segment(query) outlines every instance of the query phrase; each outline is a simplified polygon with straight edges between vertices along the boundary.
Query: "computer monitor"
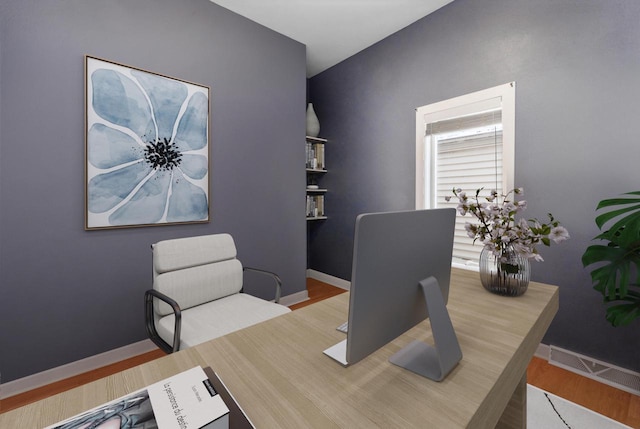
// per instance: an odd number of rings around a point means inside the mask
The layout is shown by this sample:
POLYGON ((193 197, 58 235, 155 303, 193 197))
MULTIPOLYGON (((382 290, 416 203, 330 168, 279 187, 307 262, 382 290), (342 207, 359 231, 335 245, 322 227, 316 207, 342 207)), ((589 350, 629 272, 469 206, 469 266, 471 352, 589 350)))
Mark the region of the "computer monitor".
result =
POLYGON ((419 210, 361 214, 356 218, 351 281, 347 338, 324 352, 345 366, 354 364, 410 329, 429 316, 435 343, 435 347, 419 341, 412 343, 391 358, 391 362, 429 378, 441 380, 456 366, 462 355, 446 309, 446 304, 448 300, 455 217, 455 208, 419 210))

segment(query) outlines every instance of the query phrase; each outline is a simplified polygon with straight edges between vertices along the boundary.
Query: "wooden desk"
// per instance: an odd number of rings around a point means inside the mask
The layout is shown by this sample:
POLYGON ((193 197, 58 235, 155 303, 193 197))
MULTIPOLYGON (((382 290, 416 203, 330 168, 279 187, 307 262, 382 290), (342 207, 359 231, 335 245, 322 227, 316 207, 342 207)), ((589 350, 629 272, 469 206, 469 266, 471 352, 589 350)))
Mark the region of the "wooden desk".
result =
POLYGON ((334 328, 347 319, 349 294, 343 294, 266 322, 94 382, 7 413, 0 415, 0 428, 41 428, 194 366, 212 367, 222 378, 257 428, 412 428, 471 428, 524 427, 526 423, 526 367, 558 309, 558 291, 556 287, 532 282, 526 294, 517 298, 500 297, 486 292, 479 283, 477 273, 454 270, 448 307, 464 356, 461 362, 444 381, 437 383, 388 363, 388 357, 413 339, 432 340, 427 320, 353 367, 344 368, 321 352, 345 337, 334 328))

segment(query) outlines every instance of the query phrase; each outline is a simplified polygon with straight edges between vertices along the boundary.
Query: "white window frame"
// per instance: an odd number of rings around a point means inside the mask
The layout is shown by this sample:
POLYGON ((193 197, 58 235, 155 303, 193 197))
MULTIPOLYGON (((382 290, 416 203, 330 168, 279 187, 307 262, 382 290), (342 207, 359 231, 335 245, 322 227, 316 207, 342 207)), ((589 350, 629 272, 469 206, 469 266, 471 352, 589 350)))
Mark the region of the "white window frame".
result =
MULTIPOLYGON (((489 106, 495 105, 497 99, 501 106, 502 122, 502 143, 503 147, 502 160, 502 188, 507 191, 514 188, 515 162, 515 82, 510 82, 505 84, 416 108, 416 147, 415 204, 416 209, 426 209, 431 208, 431 193, 433 176, 425 166, 433 164, 429 160, 430 152, 426 146, 426 136, 427 116, 430 122, 448 119, 485 110, 489 106)), ((462 265, 463 268, 478 269, 472 265, 462 265)), ((457 263, 453 266, 461 266, 457 263)))

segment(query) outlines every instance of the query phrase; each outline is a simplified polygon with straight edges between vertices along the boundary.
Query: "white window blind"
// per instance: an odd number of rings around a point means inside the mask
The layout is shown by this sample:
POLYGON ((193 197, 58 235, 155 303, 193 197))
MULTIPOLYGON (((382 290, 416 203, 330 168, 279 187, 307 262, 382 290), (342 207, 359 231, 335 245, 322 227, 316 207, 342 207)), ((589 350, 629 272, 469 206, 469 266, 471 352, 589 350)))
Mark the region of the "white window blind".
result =
MULTIPOLYGON (((457 207, 458 202, 452 193, 452 188, 460 188, 473 195, 476 189, 485 188, 481 195, 488 196, 492 188, 502 193, 502 138, 501 111, 492 112, 430 124, 427 127, 427 135, 433 152, 434 164, 432 184, 434 202, 432 207, 457 207), (444 197, 453 197, 448 203, 444 197)), ((475 218, 469 215, 463 217, 458 214, 456 220, 453 255, 455 260, 477 262, 482 247, 481 243, 474 244, 472 239, 468 237, 464 226, 466 222, 474 222, 475 218)))

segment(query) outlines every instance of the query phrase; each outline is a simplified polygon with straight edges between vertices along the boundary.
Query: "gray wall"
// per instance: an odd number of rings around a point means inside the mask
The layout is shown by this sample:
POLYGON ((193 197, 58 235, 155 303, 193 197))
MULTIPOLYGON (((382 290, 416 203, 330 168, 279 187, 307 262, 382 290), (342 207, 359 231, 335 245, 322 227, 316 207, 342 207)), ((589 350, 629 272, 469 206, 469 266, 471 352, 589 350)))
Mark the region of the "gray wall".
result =
POLYGON ((639 320, 629 327, 611 328, 605 320, 600 294, 592 290, 589 274, 581 265, 581 255, 598 232, 593 217, 598 200, 640 189, 640 140, 635 129, 640 113, 640 2, 625 0, 458 0, 310 80, 310 96, 321 124, 321 135, 331 140, 327 148, 326 205, 330 219, 314 227, 310 235, 310 268, 346 279, 350 279, 353 222, 360 212, 408 209, 414 208, 415 107, 424 105, 516 80, 516 185, 524 187, 528 208, 525 216, 543 218, 550 211, 570 230, 571 240, 559 246, 540 249, 546 262, 534 263, 532 279, 560 286, 560 310, 543 342, 581 353, 633 370, 640 371, 639 320))
MULTIPOLYGON (((143 315, 143 292, 150 287, 151 271, 150 244, 163 239, 229 231, 235 238, 241 260, 247 265, 274 270, 284 279, 283 296, 305 290, 306 236, 304 214, 304 134, 306 90, 305 46, 234 14, 206 0, 63 0, 57 1, 3 0, 0 8, 0 368, 5 382, 145 339, 143 315), (83 69, 84 53, 211 87, 211 223, 198 225, 167 226, 84 232, 84 108, 83 69)), ((262 296, 254 279, 249 279, 248 292, 262 296)))

